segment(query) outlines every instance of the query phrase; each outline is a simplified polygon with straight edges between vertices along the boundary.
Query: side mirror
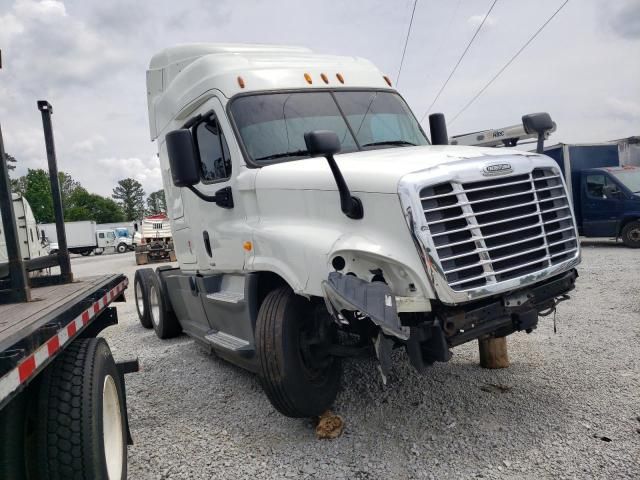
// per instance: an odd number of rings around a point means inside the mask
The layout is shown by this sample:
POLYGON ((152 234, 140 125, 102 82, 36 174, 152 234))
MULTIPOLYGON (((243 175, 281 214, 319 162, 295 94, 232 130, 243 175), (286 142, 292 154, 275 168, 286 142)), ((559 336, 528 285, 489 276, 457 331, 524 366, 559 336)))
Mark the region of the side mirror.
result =
POLYGON ((529 114, 522 116, 522 121, 525 132, 529 134, 536 133, 538 137, 536 152, 539 153, 543 153, 543 145, 546 133, 554 128, 555 124, 552 120, 549 114, 545 112, 529 114))
POLYGON ((429 115, 429 124, 430 128, 431 138, 432 145, 448 145, 449 143, 445 117, 443 113, 436 113, 429 115))
POLYGON ((608 198, 619 198, 619 197, 621 193, 620 189, 616 186, 611 184, 608 184, 603 187, 603 194, 608 198))
POLYGON ((176 187, 189 187, 199 183, 200 179, 199 167, 194 142, 191 133, 188 129, 179 129, 168 133, 166 136, 166 142, 167 150, 173 182, 176 187))
POLYGON ((308 153, 312 156, 325 156, 334 177, 340 197, 341 209, 346 216, 352 219, 359 219, 363 218, 363 209, 362 204, 359 198, 352 196, 344 178, 333 156, 341 150, 341 145, 338 136, 335 132, 326 130, 318 130, 305 133, 304 138, 308 153))
POLYGON ((323 156, 332 155, 339 152, 341 149, 341 145, 338 136, 335 132, 327 130, 315 130, 304 134, 304 138, 308 153, 312 156, 323 156))

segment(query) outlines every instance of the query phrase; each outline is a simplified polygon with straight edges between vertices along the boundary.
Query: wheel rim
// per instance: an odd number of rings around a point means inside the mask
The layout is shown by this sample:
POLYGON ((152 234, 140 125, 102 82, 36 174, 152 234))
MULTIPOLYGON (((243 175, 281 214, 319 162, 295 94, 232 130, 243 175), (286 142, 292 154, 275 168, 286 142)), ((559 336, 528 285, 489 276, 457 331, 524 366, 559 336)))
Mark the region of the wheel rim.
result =
POLYGON ((150 315, 153 323, 157 328, 159 321, 159 310, 160 312, 158 294, 156 288, 152 285, 149 291, 149 299, 150 315))
POLYGON ((107 469, 107 475, 109 480, 121 480, 123 469, 123 452, 124 448, 123 439, 123 430, 119 396, 114 378, 110 375, 106 375, 103 386, 103 400, 102 405, 103 433, 105 461, 107 469))
POLYGON ((298 333, 299 349, 299 353, 301 364, 311 382, 321 383, 325 380, 332 365, 332 358, 323 351, 331 342, 331 338, 330 327, 325 323, 323 318, 316 313, 315 311, 311 321, 301 322, 298 333))
POLYGON ((640 242, 640 227, 636 228, 634 228, 629 231, 629 238, 634 242, 640 242))
POLYGON ((136 282, 134 286, 136 303, 140 316, 144 316, 144 302, 142 292, 138 282, 136 282))

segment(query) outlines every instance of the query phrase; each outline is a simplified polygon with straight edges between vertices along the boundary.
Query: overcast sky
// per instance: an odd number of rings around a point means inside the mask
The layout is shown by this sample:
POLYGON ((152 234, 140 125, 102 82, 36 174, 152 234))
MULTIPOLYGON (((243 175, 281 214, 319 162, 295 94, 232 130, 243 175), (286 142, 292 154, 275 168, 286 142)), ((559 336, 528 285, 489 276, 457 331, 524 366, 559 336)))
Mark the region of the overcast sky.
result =
MULTIPOLYGON (((35 100, 46 99, 52 103, 59 168, 70 173, 89 190, 108 196, 117 180, 130 176, 140 180, 147 192, 162 188, 155 146, 149 140, 145 83, 145 71, 152 54, 170 45, 191 42, 237 42, 305 45, 319 52, 366 57, 395 80, 411 11, 414 0, 325 0, 319 3, 301 0, 159 1, 0 0, 0 46, 4 63, 0 75, 0 117, 6 150, 19 159, 18 174, 25 173, 27 168, 46 168, 42 128, 35 100)), ((450 126, 450 135, 518 123, 523 113, 548 110, 559 126, 551 142, 596 142, 640 134, 640 0, 572 0, 496 82, 450 126)), ((487 10, 492 0, 419 0, 398 88, 419 118, 424 114, 487 10)), ((500 0, 434 109, 452 117, 511 57, 563 1, 500 0)))

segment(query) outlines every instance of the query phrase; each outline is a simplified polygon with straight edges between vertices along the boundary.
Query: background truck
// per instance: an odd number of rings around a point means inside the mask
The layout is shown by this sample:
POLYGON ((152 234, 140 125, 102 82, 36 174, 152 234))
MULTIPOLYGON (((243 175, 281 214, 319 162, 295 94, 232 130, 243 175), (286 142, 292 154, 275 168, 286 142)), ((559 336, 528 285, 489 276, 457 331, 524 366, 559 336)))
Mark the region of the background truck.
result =
POLYGON ((626 163, 634 161, 635 157, 629 154, 632 145, 628 141, 593 144, 559 144, 545 148, 545 154, 554 159, 558 164, 565 178, 572 199, 578 229, 581 235, 588 237, 608 237, 621 238, 625 245, 635 248, 640 248, 640 167, 626 163))
POLYGON ((0 207, 8 261, 0 263, 7 273, 0 276, 0 448, 0 479, 33 479, 92 478, 125 480, 127 475, 127 444, 131 444, 126 405, 124 374, 138 369, 137 361, 115 363, 106 340, 96 337, 102 329, 118 323, 117 311, 111 304, 123 300, 128 281, 124 275, 116 274, 74 279, 67 250, 62 208, 51 126, 51 106, 45 101, 39 101, 45 132, 54 210, 58 230, 59 250, 57 254, 24 261, 20 251, 20 229, 11 202, 10 184, 0 131, 0 207), (31 278, 26 274, 36 264, 59 268, 61 273, 31 278))
POLYGON ((97 224, 97 230, 114 230, 116 239, 115 240, 116 251, 119 253, 124 253, 127 251, 133 251, 134 247, 133 236, 135 232, 135 222, 119 222, 115 223, 97 224))
POLYGON ((138 223, 138 229, 134 235, 133 240, 136 262, 137 265, 143 265, 150 262, 167 261, 175 262, 176 258, 171 230, 168 217, 164 214, 158 214, 145 217, 138 223))
MULTIPOLYGON (((431 142, 390 80, 365 59, 316 54, 305 48, 263 45, 197 44, 169 48, 152 57, 147 77, 150 134, 156 143, 179 267, 138 270, 133 283, 140 323, 164 339, 185 332, 226 359, 257 374, 271 403, 279 412, 292 417, 318 416, 334 403, 340 383, 343 357, 374 356, 383 382, 390 378, 393 348, 405 348, 409 362, 420 372, 436 361, 445 362, 451 358, 450 348, 478 339, 482 365, 495 368, 506 364, 494 361, 505 344, 504 337, 518 331, 530 332, 537 326, 539 314, 549 314, 574 286, 580 255, 577 232, 563 178, 556 162, 544 155, 508 149, 450 146, 443 114, 430 115, 431 142)), ((539 144, 553 124, 547 114, 528 115, 525 130, 536 132, 539 144)))
MULTIPOLYGON (((27 200, 19 194, 13 193, 12 198, 14 214, 16 219, 18 231, 21 256, 24 260, 28 260, 46 256, 49 252, 43 238, 41 238, 41 234, 30 206, 27 200)), ((7 258, 6 241, 3 229, 0 225, 0 263, 7 263, 7 258)), ((7 272, 0 271, 0 275, 7 272)))
MULTIPOLYGON (((128 250, 128 246, 125 240, 117 241, 115 230, 110 229, 104 230, 98 230, 94 221, 76 221, 74 222, 65 222, 65 228, 68 240, 68 248, 70 252, 87 256, 91 254, 100 255, 108 248, 113 248, 120 253, 124 253, 128 250)), ((40 224, 40 227, 43 234, 49 243, 50 249, 54 254, 58 249, 58 244, 55 223, 40 224)))

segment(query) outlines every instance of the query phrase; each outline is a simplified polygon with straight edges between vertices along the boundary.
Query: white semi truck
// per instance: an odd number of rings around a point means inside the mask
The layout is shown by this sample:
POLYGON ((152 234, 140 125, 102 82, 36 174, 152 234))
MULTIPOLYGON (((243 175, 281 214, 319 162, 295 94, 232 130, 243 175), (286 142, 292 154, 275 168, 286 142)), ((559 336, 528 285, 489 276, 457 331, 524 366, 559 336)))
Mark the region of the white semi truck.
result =
POLYGON ((448 361, 452 347, 474 340, 504 337, 518 331, 532 332, 540 314, 553 311, 559 299, 574 287, 580 255, 573 213, 557 163, 543 155, 507 149, 448 146, 441 117, 433 117, 431 143, 402 97, 376 67, 364 59, 316 54, 305 48, 252 45, 200 44, 168 48, 153 57, 146 75, 151 139, 156 140, 179 267, 138 270, 134 281, 139 319, 162 339, 186 332, 227 360, 257 373, 269 399, 279 412, 292 417, 317 416, 333 403, 340 385, 342 357, 375 354, 384 381, 390 370, 392 348, 404 347, 413 366, 420 371, 435 361, 448 361))
MULTIPOLYGON (((40 231, 37 224, 31 208, 26 198, 19 194, 13 192, 12 197, 13 208, 18 230, 21 255, 24 261, 48 255, 48 249, 44 241, 41 237, 40 231)), ((6 241, 3 230, 0 226, 0 263, 7 262, 8 258, 7 256, 6 241)))

